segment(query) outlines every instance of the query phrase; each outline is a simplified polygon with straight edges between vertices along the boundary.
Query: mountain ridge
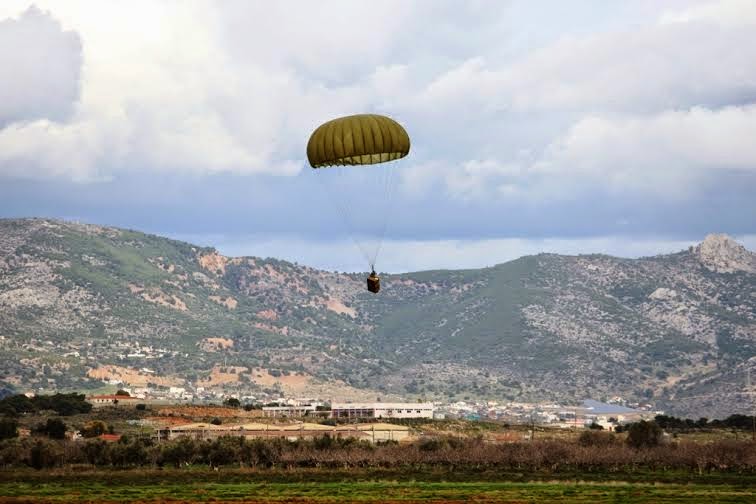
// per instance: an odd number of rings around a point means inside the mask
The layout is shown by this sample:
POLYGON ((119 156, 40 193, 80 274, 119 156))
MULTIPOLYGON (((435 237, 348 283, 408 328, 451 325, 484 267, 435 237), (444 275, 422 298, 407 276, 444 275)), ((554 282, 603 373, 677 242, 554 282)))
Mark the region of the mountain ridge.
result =
POLYGON ((480 269, 430 271, 384 275, 383 290, 377 297, 365 292, 363 274, 329 272, 271 258, 225 257, 216 250, 131 230, 45 219, 1 219, 0 228, 0 357, 16 362, 0 376, 0 384, 18 389, 94 387, 115 373, 134 382, 154 383, 137 370, 149 368, 157 378, 192 390, 214 388, 226 393, 293 393, 347 391, 356 397, 401 396, 446 399, 481 397, 499 400, 599 398, 620 395, 680 411, 710 415, 743 410, 746 391, 735 386, 756 363, 755 255, 727 236, 710 234, 700 244, 677 253, 634 259, 597 255, 538 254, 480 269))

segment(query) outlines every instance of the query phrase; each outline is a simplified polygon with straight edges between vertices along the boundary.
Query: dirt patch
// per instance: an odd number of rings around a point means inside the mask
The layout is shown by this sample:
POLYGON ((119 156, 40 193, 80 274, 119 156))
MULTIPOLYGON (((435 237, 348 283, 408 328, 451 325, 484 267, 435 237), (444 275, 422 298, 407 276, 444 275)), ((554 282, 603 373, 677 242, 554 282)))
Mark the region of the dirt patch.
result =
POLYGON ((268 369, 254 367, 248 376, 257 384, 269 387, 277 384, 281 386, 285 394, 297 396, 338 397, 348 400, 357 401, 375 400, 375 391, 356 389, 341 381, 321 382, 308 374, 294 374, 275 376, 271 375, 268 369))
POLYGON ((200 256, 197 260, 202 268, 219 275, 225 275, 225 267, 229 259, 215 252, 212 253, 200 256))
POLYGON ((267 310, 263 310, 259 311, 255 314, 257 317, 262 319, 275 321, 279 319, 277 312, 271 309, 265 309, 267 310))
POLYGON ((214 352, 228 349, 232 348, 234 344, 233 340, 226 338, 214 337, 216 338, 206 338, 200 341, 199 344, 200 349, 207 352, 214 352))
POLYGON ((247 372, 249 368, 230 366, 223 368, 216 365, 211 371, 209 376, 202 378, 198 381, 198 385, 209 387, 230 383, 235 383, 239 381, 239 375, 247 372))
POLYGON ((117 380, 129 385, 140 386, 145 386, 149 383, 164 386, 176 386, 184 384, 184 380, 176 377, 164 377, 142 372, 132 368, 110 365, 106 366, 102 366, 88 370, 87 375, 88 377, 101 380, 117 380))
POLYGON ((342 301, 337 298, 329 298, 326 303, 326 308, 337 313, 347 315, 353 318, 356 316, 356 309, 346 306, 342 301))
POLYGON ((261 368, 254 368, 251 373, 252 379, 258 384, 266 386, 271 386, 279 382, 282 386, 296 388, 302 388, 310 383, 311 379, 310 375, 294 375, 294 374, 275 376, 271 375, 267 369, 261 368))
POLYGON ((262 410, 256 410, 246 411, 240 408, 232 408, 213 406, 190 406, 172 406, 160 408, 157 417, 151 417, 150 419, 156 422, 172 426, 177 425, 181 425, 201 420, 208 417, 229 418, 256 418, 262 416, 262 410))
POLYGON ((160 289, 156 288, 146 289, 137 285, 129 283, 128 286, 129 291, 134 295, 138 295, 148 302, 182 311, 187 311, 187 307, 184 301, 175 295, 169 295, 160 289))
POLYGON ((238 305, 238 301, 232 297, 223 298, 220 296, 209 296, 208 299, 226 307, 231 310, 235 309, 238 305))
POLYGON ((267 331, 278 334, 285 335, 289 335, 289 328, 286 326, 282 327, 278 327, 260 322, 254 323, 254 327, 267 331))
POLYGON ((175 295, 169 295, 159 289, 153 289, 141 293, 141 297, 145 300, 151 303, 167 307, 181 311, 187 311, 188 309, 184 301, 179 298, 175 295))

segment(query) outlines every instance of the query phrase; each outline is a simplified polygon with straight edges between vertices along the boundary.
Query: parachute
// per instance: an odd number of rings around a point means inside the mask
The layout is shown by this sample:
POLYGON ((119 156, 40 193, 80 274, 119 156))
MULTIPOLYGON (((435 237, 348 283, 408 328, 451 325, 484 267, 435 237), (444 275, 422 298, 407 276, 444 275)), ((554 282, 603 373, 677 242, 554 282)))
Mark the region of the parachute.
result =
POLYGON ((375 267, 388 224, 395 187, 398 178, 395 173, 397 164, 392 162, 407 156, 410 149, 410 139, 404 128, 392 118, 374 114, 362 114, 338 118, 320 125, 312 134, 307 145, 307 158, 317 177, 328 193, 329 200, 335 205, 345 224, 350 235, 366 260, 372 272, 368 282, 368 290, 378 293, 379 283, 375 267))

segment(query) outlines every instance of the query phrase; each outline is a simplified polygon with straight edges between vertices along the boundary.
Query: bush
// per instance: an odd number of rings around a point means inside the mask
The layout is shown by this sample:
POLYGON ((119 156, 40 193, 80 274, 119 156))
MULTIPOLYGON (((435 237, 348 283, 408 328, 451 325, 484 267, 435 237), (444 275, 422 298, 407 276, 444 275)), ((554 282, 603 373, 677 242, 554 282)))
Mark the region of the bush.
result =
POLYGON ((628 431, 627 444, 635 449, 653 447, 660 445, 662 434, 662 429, 653 421, 649 422, 642 420, 629 426, 628 431))
POLYGON ((222 424, 222 420, 220 418, 216 417, 209 422, 213 425, 220 425, 222 424))
POLYGON ((163 447, 160 453, 159 464, 169 464, 179 468, 181 465, 190 464, 196 460, 197 456, 197 451, 195 443, 191 438, 182 438, 177 441, 163 447))
POLYGON ((86 424, 80 431, 82 436, 85 438, 92 438, 97 437, 105 433, 107 429, 107 427, 104 422, 100 421, 91 421, 86 424))
POLYGON ((107 443, 100 439, 92 440, 87 442, 82 445, 82 451, 88 463, 98 466, 106 465, 109 461, 109 459, 107 443))
POLYGON ((9 439, 13 438, 18 437, 18 423, 15 419, 9 418, 0 419, 0 440, 9 439))
POLYGON ((223 403, 225 406, 235 408, 239 408, 241 405, 239 399, 232 397, 225 399, 223 403))
POLYGON ((45 468, 49 468, 61 465, 63 460, 63 450, 56 444, 48 442, 38 441, 30 448, 28 465, 38 470, 45 468))
POLYGON ((67 425, 61 420, 57 418, 49 418, 45 424, 38 424, 34 429, 35 433, 46 435, 52 439, 65 439, 65 435, 67 430, 67 425))
POLYGON ((47 410, 52 410, 62 416, 68 416, 81 413, 89 413, 93 406, 88 402, 83 394, 69 393, 71 394, 56 394, 49 396, 36 396, 31 399, 33 405, 36 411, 47 410))
POLYGON ((578 444, 585 447, 588 446, 608 446, 614 444, 616 441, 616 437, 611 433, 592 430, 588 430, 581 433, 581 434, 578 440, 578 444))

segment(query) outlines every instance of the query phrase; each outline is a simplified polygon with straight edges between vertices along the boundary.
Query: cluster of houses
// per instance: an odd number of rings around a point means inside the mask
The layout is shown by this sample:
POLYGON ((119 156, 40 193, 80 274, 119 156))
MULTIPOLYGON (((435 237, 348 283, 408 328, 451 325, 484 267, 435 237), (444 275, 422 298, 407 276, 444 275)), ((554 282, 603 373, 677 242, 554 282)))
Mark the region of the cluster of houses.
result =
MULTIPOLYGON (((663 412, 646 408, 628 407, 616 401, 611 404, 587 399, 579 406, 568 406, 544 403, 522 403, 512 402, 499 404, 494 402, 473 403, 463 402, 436 405, 430 402, 338 402, 326 403, 313 399, 281 399, 276 405, 264 406, 256 412, 261 416, 271 418, 331 418, 341 420, 390 419, 405 419, 420 418, 424 419, 457 418, 471 420, 495 420, 518 424, 535 424, 566 428, 587 426, 596 424, 611 432, 618 425, 644 419, 648 420, 663 412)), ((164 400, 153 401, 137 397, 113 395, 100 395, 87 398, 95 407, 108 406, 133 406, 140 403, 153 404, 167 404, 164 400)))
POLYGON ((494 420, 517 424, 532 424, 566 428, 585 427, 595 424, 611 431, 618 425, 643 420, 649 420, 663 412, 641 405, 626 406, 618 397, 611 402, 601 402, 588 399, 578 406, 570 406, 548 403, 534 403, 514 402, 500 403, 492 401, 478 402, 457 402, 439 406, 437 415, 442 415, 447 418, 457 418, 471 420, 494 420))

